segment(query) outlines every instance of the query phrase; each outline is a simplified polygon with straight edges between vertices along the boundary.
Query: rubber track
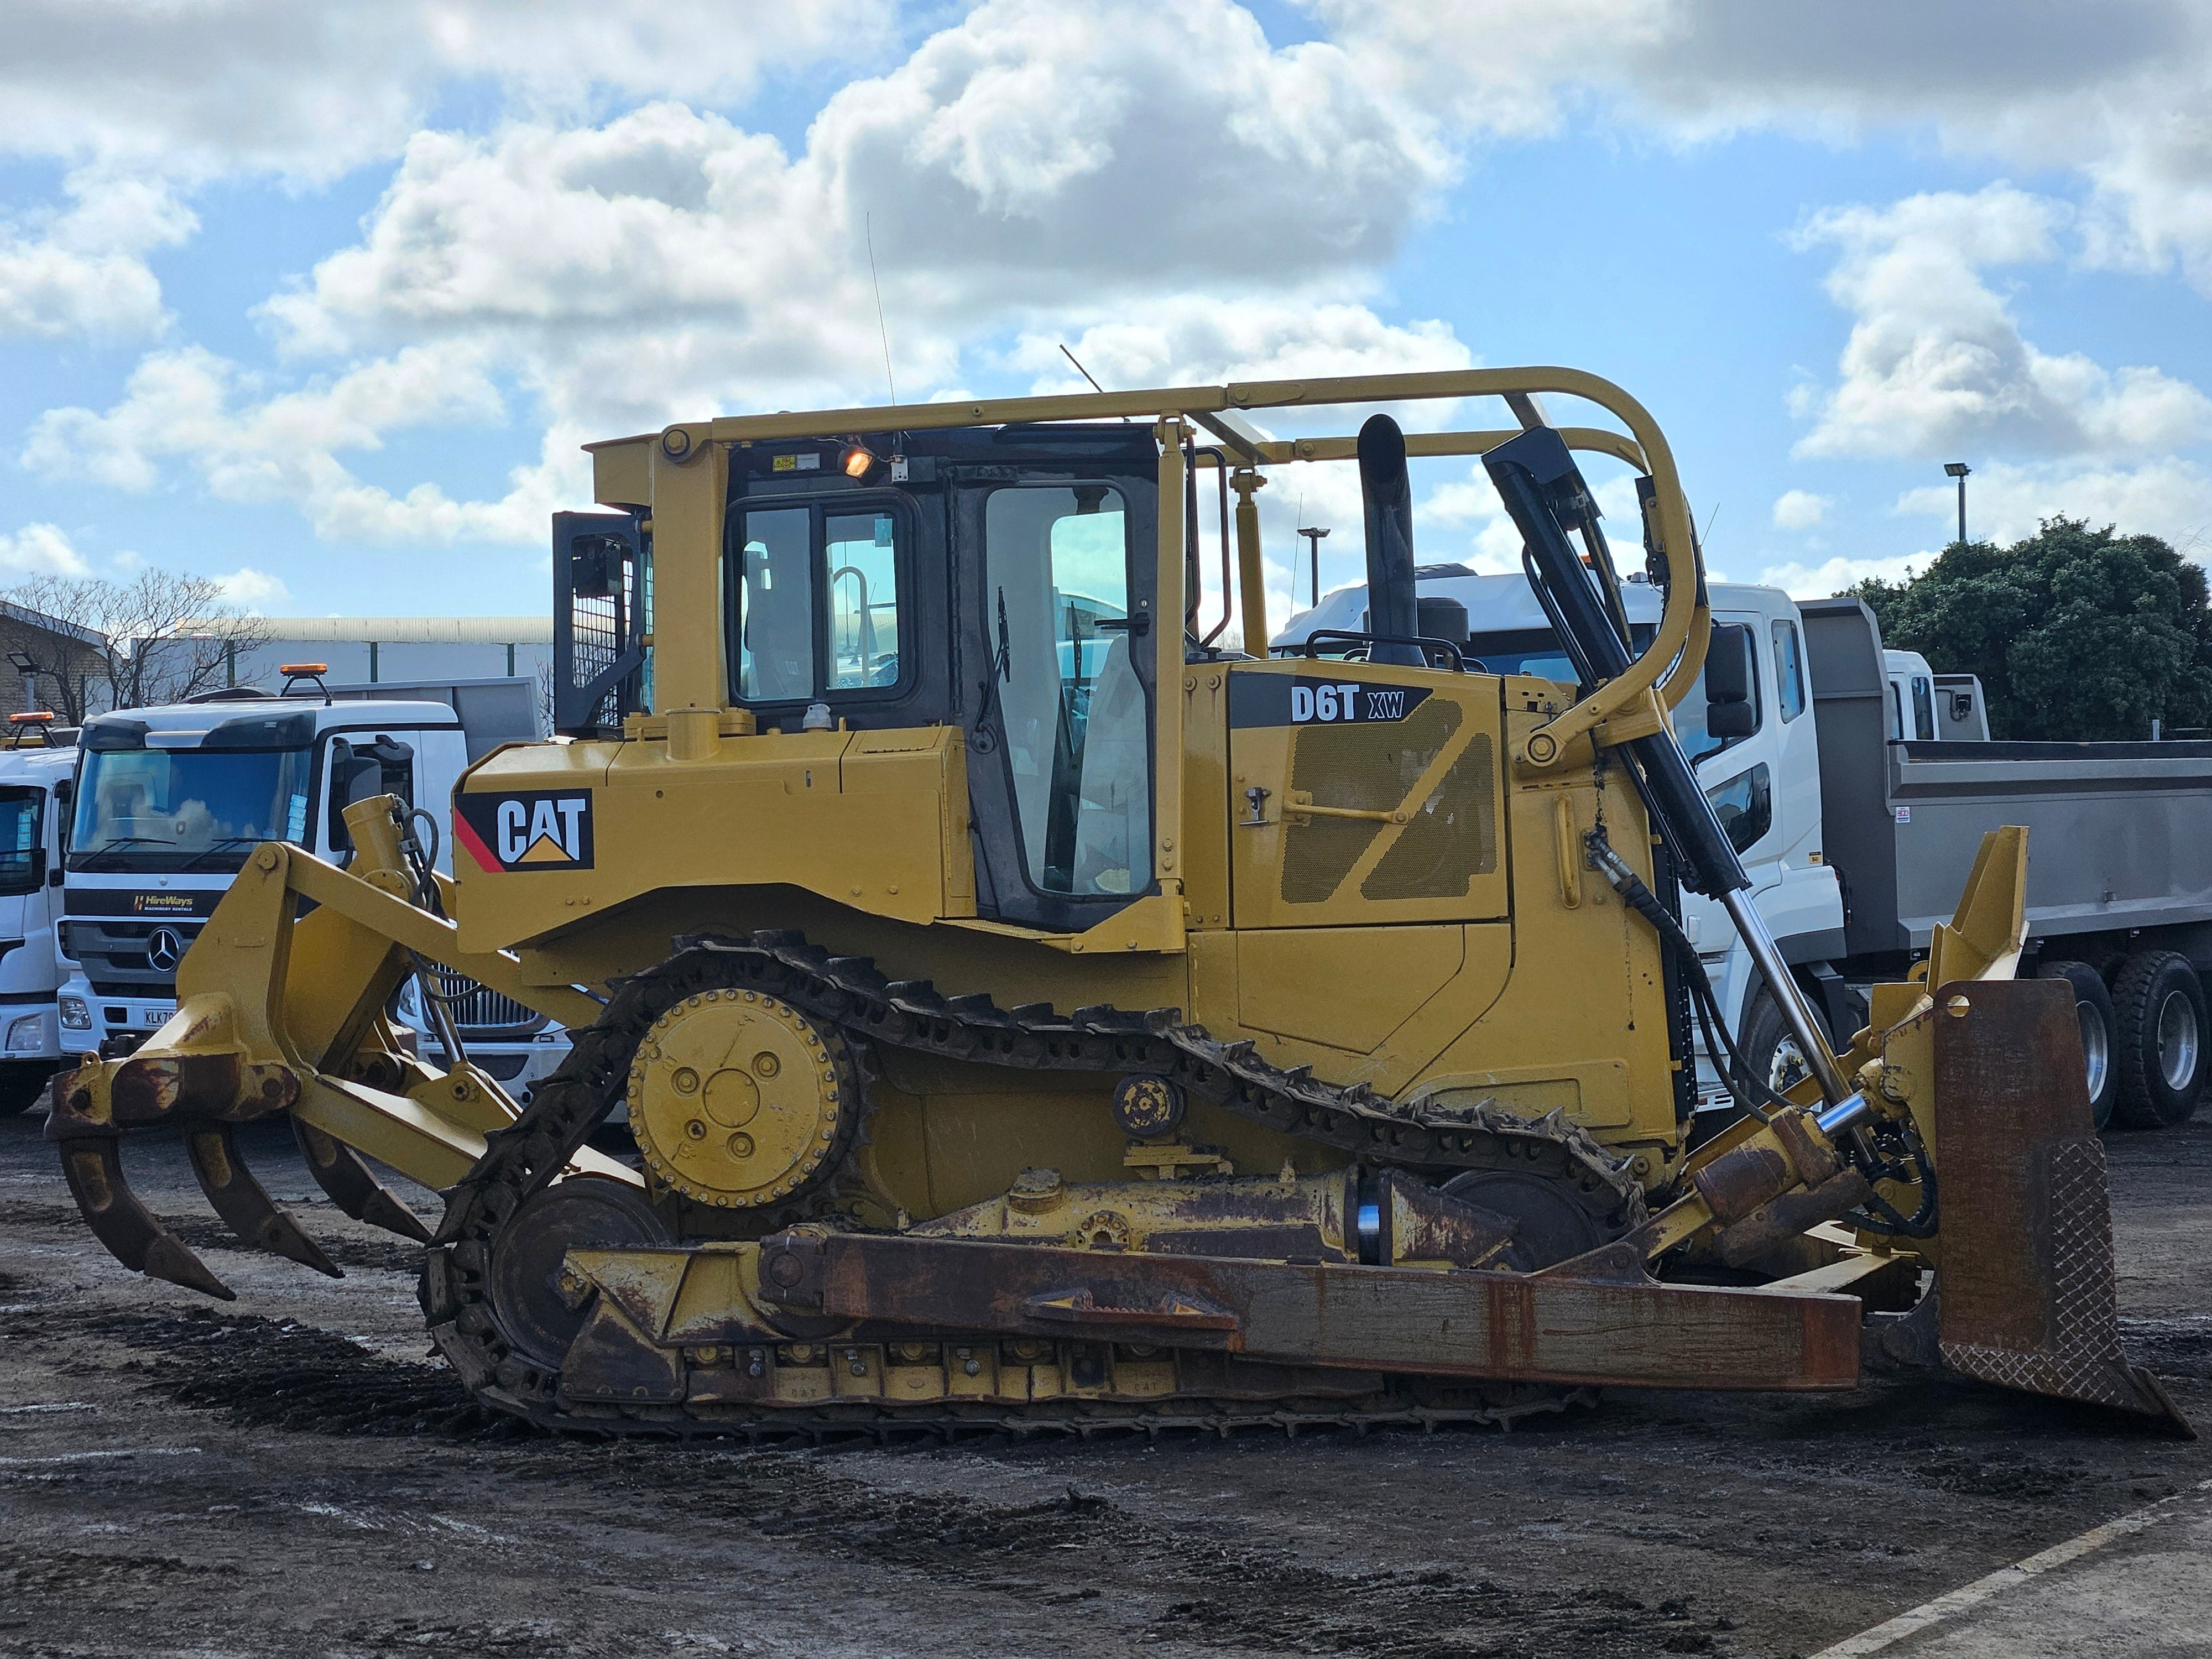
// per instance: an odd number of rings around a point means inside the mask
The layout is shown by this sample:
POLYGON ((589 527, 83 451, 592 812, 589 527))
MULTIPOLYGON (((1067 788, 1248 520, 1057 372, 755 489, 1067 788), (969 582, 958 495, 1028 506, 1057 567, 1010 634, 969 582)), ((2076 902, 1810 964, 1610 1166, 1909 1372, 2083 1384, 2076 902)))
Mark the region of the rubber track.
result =
POLYGON ((1532 1411, 1555 1410, 1588 1394, 1517 1389, 1504 1399, 1442 1403, 1410 1379, 1396 1379, 1373 1411, 1332 1401, 1208 1401, 1177 1397, 1167 1410, 1077 1401, 1012 1413, 981 1407, 713 1408, 566 1407, 557 1401, 558 1376, 507 1348, 489 1297, 489 1265, 501 1230, 518 1207, 550 1182, 622 1097, 633 1055, 654 1021, 687 996, 717 988, 753 988, 778 997, 854 1041, 977 1063, 1115 1075, 1140 1071, 1171 1077, 1192 1093, 1268 1127, 1347 1152, 1363 1162, 1446 1176, 1464 1170, 1510 1170, 1550 1178, 1582 1204, 1608 1237, 1644 1219, 1643 1190, 1628 1169, 1558 1113, 1533 1121, 1491 1107, 1416 1110, 1358 1085, 1346 1090, 1267 1065, 1247 1042, 1224 1045, 1170 1009, 1134 1013, 1097 1006, 1063 1017, 1042 1004, 1004 1011, 986 996, 942 996, 927 981, 889 981, 867 958, 835 957, 792 932, 759 932, 745 939, 690 936, 664 963, 620 981, 592 1027, 572 1032, 570 1053, 512 1127, 489 1134, 485 1156, 448 1194, 447 1214, 428 1252, 419 1296, 434 1343, 473 1392, 488 1403, 544 1425, 589 1432, 814 1437, 914 1432, 941 1434, 1203 1431, 1505 1423, 1532 1411))

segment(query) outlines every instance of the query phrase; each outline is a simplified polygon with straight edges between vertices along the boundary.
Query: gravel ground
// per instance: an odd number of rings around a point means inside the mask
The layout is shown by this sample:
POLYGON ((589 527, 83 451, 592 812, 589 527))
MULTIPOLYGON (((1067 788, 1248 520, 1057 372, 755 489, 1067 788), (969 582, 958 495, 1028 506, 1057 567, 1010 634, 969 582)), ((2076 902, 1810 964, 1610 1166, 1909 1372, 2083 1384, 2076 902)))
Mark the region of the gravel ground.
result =
MULTIPOLYGON (((1176 1442, 747 1451, 548 1437, 483 1415, 426 1352, 413 1292, 415 1252, 320 1202, 282 1131, 249 1131, 247 1157, 347 1273, 341 1282, 232 1246, 198 1196, 177 1142, 133 1142, 129 1162, 141 1193, 240 1294, 223 1309, 118 1268, 78 1221, 33 1118, 0 1123, 0 1655, 585 1654, 1209 1656, 1315 1654, 1468 1659, 1480 1656, 1803 1655, 2096 1524, 2212 1477, 2212 1445, 2162 1438, 2109 1415, 1942 1379, 1876 1382, 1850 1395, 1796 1398, 1614 1392, 1594 1407, 1497 1431, 1176 1442)), ((2130 1352, 2163 1373, 2185 1413, 2212 1423, 2212 1124, 2111 1141, 2123 1311, 2130 1352)), ((2179 1652, 2209 1633, 2172 1631, 2179 1652)))

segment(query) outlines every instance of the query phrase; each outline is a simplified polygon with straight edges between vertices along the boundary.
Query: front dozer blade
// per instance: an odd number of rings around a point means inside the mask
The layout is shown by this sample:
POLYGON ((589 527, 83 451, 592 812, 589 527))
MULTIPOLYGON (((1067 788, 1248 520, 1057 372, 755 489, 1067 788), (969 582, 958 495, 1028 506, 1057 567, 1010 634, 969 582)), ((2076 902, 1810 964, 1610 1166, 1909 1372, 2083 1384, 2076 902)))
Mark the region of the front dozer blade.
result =
POLYGON ((219 1215, 241 1239, 335 1278, 344 1275, 270 1196, 240 1158, 234 1127, 227 1123, 187 1129, 185 1137, 190 1162, 201 1188, 219 1215))
POLYGON ((227 1301, 234 1299, 234 1293, 207 1268, 193 1252, 173 1237, 144 1206, 128 1185, 120 1164, 118 1141, 112 1136, 85 1136, 60 1139, 58 1147, 66 1182, 82 1212, 100 1242, 120 1263, 134 1270, 227 1301))
POLYGON ((2113 1244, 2103 1146, 2094 1131, 2073 993, 2063 980, 1980 980, 1948 982, 1936 994, 1936 1164, 1942 1184, 1937 1325, 1941 1360, 1960 1374, 2023 1391, 2096 1403, 2158 1419, 2191 1438, 2195 1435, 2153 1374, 2129 1362, 2119 1342, 2113 1244))
POLYGON ((416 1243, 428 1243, 433 1233, 416 1214, 380 1182, 358 1152, 295 1115, 292 1120, 295 1138, 312 1175, 325 1191, 349 1218, 373 1224, 416 1243))

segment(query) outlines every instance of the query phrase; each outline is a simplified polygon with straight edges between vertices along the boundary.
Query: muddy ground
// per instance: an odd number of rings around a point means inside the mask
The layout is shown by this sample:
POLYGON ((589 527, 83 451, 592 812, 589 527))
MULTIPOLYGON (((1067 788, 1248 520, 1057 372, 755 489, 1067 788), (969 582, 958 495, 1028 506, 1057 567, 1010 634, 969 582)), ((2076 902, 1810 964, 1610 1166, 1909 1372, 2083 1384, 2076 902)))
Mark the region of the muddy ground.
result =
MULTIPOLYGON (((34 1119, 0 1119, 0 1655, 631 1655, 1376 1656, 1395 1659, 1802 1655, 2212 1473, 2212 1446, 2157 1437, 2112 1416, 1944 1380, 1887 1381, 1817 1399, 1616 1392, 1595 1407, 1514 1430, 1201 1441, 763 1451, 556 1439, 485 1419, 424 1352, 410 1249, 319 1202, 282 1133, 249 1133, 248 1157, 347 1272, 342 1282, 232 1247, 198 1197, 176 1142, 131 1146, 141 1193, 240 1294, 226 1309, 116 1267, 77 1220, 34 1119)), ((2131 1352, 2162 1372, 2184 1410, 2212 1425, 2212 1125, 2111 1141, 2122 1307, 2131 1352)), ((2172 1650, 2212 1643, 2212 1611, 2172 1650)))

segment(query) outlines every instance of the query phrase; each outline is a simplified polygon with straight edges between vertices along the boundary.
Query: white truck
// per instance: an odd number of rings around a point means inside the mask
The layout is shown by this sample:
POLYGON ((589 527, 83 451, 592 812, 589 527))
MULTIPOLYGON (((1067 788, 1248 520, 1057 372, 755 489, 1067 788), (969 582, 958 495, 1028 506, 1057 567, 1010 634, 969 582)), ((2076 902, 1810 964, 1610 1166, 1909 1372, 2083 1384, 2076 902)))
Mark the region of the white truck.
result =
MULTIPOLYGON (((1984 830, 2008 823, 2030 828, 2027 971, 2074 984, 2095 1118, 2148 1127, 2181 1122, 2193 1113, 2206 1085, 2208 1022, 2204 975, 2212 967, 2212 743, 1991 743, 1981 688, 1972 676, 1936 675, 1918 654, 1884 650, 1874 616, 1856 598, 1796 601, 1776 588, 1717 583, 1710 591, 1716 631, 1705 676, 1674 712, 1677 732, 1753 882, 1753 900, 1832 1035, 1846 1038, 1864 1020, 1864 986, 1902 974, 1949 915, 1984 830)), ((1426 565, 1416 573, 1425 618, 1468 619, 1462 649, 1469 669, 1576 677, 1524 578, 1478 575, 1462 565, 1426 565)), ((1749 955, 1718 903, 1685 894, 1682 917, 1747 1063, 1773 1086, 1795 1081, 1802 1064, 1749 955)), ((1287 649, 1326 629, 1364 630, 1366 590, 1353 585, 1294 618, 1273 644, 1287 649)), ((1656 628, 1662 595, 1636 575, 1623 585, 1632 632, 1656 628)), ((1731 1097, 1708 1060, 1701 1059, 1695 1106, 1717 1127, 1731 1097)))
POLYGON ((36 718, 13 716, 0 743, 0 1115, 18 1113, 33 1103, 66 1054, 57 1018, 57 993, 70 967, 59 953, 58 925, 63 903, 62 848, 68 795, 76 764, 74 736, 36 718))
MULTIPOLYGON (((175 1012, 175 969, 254 845, 286 838, 335 863, 351 855, 341 812, 352 801, 389 792, 442 821, 454 785, 469 763, 503 742, 536 737, 536 686, 526 678, 426 686, 384 684, 325 689, 319 678, 301 673, 278 696, 240 688, 174 705, 123 710, 88 719, 82 731, 63 884, 63 951, 76 966, 57 999, 61 1043, 70 1052, 127 1053, 175 1012)), ((557 1024, 464 976, 436 971, 468 1058, 520 1095, 558 1065, 568 1042, 557 1024)), ((430 1046, 436 1042, 412 981, 402 991, 397 1012, 430 1046)), ((450 848, 438 835, 437 866, 450 873, 450 848)))

